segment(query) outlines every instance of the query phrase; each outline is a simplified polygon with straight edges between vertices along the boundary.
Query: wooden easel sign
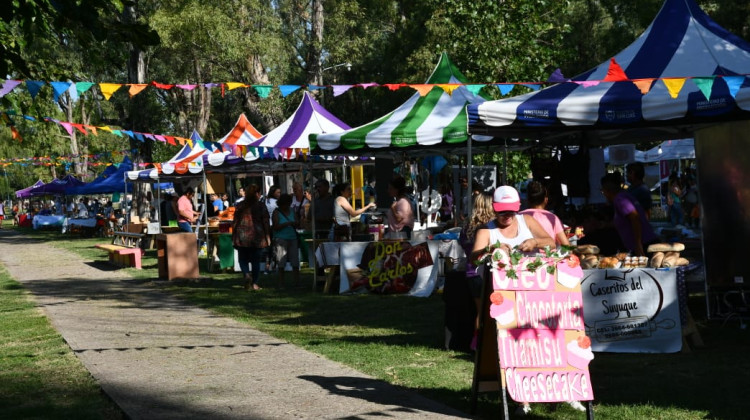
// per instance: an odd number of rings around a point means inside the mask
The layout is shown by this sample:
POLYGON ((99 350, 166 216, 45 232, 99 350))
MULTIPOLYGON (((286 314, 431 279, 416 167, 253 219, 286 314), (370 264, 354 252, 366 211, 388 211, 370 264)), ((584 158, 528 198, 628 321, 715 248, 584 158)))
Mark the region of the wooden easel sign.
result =
MULTIPOLYGON (((490 275, 486 277, 483 312, 489 316, 482 325, 482 329, 490 329, 494 321, 496 341, 478 346, 477 365, 488 359, 479 352, 496 350, 500 384, 506 416, 508 412, 505 391, 515 401, 522 403, 592 401, 594 397, 588 366, 593 357, 590 339, 586 336, 583 315, 583 302, 580 283, 584 275, 576 255, 548 251, 543 255, 528 258, 515 251, 508 255, 504 250, 494 249, 484 260, 491 265, 490 275)), ((487 367, 475 366, 475 382, 473 391, 479 390, 481 379, 486 380, 487 367), (484 378, 477 378, 477 372, 484 371, 484 378)), ((487 340, 489 331, 480 335, 487 340)), ((589 419, 594 416, 589 405, 589 419)))

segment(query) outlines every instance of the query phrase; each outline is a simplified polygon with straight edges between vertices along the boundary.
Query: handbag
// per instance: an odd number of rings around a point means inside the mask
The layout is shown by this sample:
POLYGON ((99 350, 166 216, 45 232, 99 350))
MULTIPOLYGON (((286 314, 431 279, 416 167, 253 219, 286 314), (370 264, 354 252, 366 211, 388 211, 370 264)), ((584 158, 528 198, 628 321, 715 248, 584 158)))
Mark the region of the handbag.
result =
POLYGON ((251 212, 246 210, 243 213, 240 220, 235 226, 233 230, 232 242, 235 247, 252 247, 256 239, 257 233, 251 212))

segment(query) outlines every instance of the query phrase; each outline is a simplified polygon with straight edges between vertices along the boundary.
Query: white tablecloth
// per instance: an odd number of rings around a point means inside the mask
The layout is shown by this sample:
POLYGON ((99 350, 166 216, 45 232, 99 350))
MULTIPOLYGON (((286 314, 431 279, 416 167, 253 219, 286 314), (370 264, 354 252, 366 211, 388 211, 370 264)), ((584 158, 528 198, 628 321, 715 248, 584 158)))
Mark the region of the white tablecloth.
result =
POLYGON ((39 229, 40 227, 57 226, 64 226, 66 217, 61 215, 36 215, 32 220, 32 225, 34 229, 39 229))
POLYGON ((73 226, 87 227, 92 228, 96 226, 97 220, 96 218, 74 218, 70 219, 66 219, 64 223, 62 228, 62 232, 64 233, 73 226))

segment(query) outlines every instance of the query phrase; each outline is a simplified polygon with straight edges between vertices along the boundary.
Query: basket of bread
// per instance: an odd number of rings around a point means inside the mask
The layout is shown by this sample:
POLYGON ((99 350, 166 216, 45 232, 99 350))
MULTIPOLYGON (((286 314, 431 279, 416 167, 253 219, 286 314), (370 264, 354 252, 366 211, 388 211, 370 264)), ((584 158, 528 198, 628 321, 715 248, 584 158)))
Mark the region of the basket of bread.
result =
POLYGON ((667 268, 683 266, 690 264, 687 259, 680 257, 680 252, 685 249, 684 244, 678 243, 657 243, 649 246, 647 251, 651 256, 650 258, 645 256, 632 256, 627 253, 620 253, 610 256, 601 256, 599 248, 595 245, 580 245, 572 251, 579 257, 582 269, 590 269, 597 268, 601 269, 622 268, 667 268))

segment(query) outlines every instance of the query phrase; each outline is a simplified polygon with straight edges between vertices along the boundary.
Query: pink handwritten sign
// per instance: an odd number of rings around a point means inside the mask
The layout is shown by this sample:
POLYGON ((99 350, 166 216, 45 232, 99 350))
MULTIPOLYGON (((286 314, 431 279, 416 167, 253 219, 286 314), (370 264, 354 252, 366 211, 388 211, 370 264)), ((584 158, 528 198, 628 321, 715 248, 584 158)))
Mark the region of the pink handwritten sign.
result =
POLYGON ((538 291, 551 290, 555 290, 555 276, 549 273, 543 268, 532 271, 527 269, 528 264, 536 262, 536 258, 527 258, 521 259, 517 265, 513 267, 516 279, 507 274, 506 270, 502 269, 494 269, 492 273, 494 290, 534 290, 538 291))
POLYGON ((511 329, 498 331, 498 341, 499 359, 501 368, 518 367, 567 367, 567 363, 564 331, 543 329, 538 330, 530 329, 511 329))
POLYGON ((593 400, 593 391, 588 370, 531 370, 510 368, 505 370, 505 378, 507 390, 512 399, 516 401, 535 402, 586 401, 593 400))
POLYGON ((584 325, 582 315, 583 309, 582 296, 580 292, 516 292, 516 299, 517 324, 519 328, 530 328, 571 329, 584 330, 584 325))

